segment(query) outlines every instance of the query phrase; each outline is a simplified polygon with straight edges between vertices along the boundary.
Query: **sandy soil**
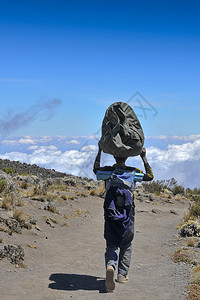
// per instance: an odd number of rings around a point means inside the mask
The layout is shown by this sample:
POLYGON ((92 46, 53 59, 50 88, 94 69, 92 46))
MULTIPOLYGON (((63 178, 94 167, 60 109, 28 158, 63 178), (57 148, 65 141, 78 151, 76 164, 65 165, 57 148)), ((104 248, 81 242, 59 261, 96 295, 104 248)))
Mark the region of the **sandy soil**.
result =
POLYGON ((108 299, 161 300, 177 300, 186 299, 189 279, 189 267, 183 263, 179 264, 173 262, 172 257, 177 248, 176 238, 177 232, 176 226, 180 221, 187 208, 187 204, 178 200, 174 204, 166 203, 159 203, 155 204, 136 201, 136 215, 135 236, 133 244, 133 250, 132 263, 129 275, 130 281, 126 284, 117 284, 114 293, 105 293, 105 271, 104 260, 105 242, 103 236, 103 198, 91 197, 74 200, 74 206, 91 212, 72 221, 71 227, 62 227, 56 224, 54 229, 45 223, 38 224, 42 231, 33 230, 29 231, 24 229, 23 234, 10 236, 6 235, 5 241, 12 244, 19 243, 25 248, 25 263, 28 269, 16 268, 5 259, 0 262, 0 290, 1 300, 27 300, 46 299, 50 300, 75 299, 108 299), (37 247, 36 249, 27 247, 28 243, 37 247))

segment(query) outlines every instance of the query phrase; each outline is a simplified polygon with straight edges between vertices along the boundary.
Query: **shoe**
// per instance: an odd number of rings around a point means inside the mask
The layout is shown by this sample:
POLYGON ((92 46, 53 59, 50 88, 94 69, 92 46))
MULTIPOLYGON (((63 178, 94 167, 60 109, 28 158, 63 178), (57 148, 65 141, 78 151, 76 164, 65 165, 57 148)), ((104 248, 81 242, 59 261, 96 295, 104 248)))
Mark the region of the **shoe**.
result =
POLYGON ((114 270, 113 266, 108 266, 106 272, 106 280, 105 285, 107 290, 109 291, 113 291, 115 289, 114 274, 114 270))
POLYGON ((117 276, 117 280, 115 280, 119 283, 126 283, 130 280, 129 279, 127 275, 124 276, 120 274, 117 276))

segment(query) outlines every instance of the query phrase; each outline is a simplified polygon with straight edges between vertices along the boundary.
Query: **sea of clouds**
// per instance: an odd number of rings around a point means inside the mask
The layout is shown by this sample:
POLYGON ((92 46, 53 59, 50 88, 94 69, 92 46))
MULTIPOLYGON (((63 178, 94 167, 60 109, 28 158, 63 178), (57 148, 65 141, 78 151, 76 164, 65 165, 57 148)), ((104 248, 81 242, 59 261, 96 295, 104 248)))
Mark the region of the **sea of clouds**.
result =
MULTIPOLYGON (((99 136, 85 137, 75 137, 71 138, 62 136, 51 137, 47 136, 39 137, 26 136, 22 137, 10 137, 8 138, 0 137, 0 158, 24 162, 31 164, 36 164, 43 167, 52 169, 74 175, 96 179, 93 173, 93 165, 98 149, 99 136)), ((147 158, 153 170, 155 180, 175 178, 180 184, 191 188, 200 187, 199 181, 200 175, 200 135, 191 135, 180 137, 177 136, 169 138, 165 136, 153 137, 146 137, 145 145, 147 150, 147 158)), ((135 166, 144 170, 142 162, 139 156, 127 159, 127 165, 135 166)), ((101 166, 114 164, 114 160, 112 156, 107 154, 102 154, 101 166)))

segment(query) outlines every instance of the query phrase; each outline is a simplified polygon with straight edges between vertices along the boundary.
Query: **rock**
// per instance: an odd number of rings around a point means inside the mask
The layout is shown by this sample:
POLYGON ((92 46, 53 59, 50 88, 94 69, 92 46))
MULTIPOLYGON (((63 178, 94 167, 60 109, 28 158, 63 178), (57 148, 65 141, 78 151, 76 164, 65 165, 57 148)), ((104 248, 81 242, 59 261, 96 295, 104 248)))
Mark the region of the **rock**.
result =
POLYGON ((149 199, 150 201, 154 201, 158 199, 152 194, 149 194, 149 199))
POLYGON ((39 231, 42 231, 42 229, 37 226, 35 226, 35 229, 39 231))
POLYGON ((152 213, 159 214, 163 213, 162 212, 161 210, 157 209, 152 209, 152 213))
POLYGON ((177 215, 179 214, 174 210, 172 209, 171 208, 170 213, 177 215))
POLYGON ((144 193, 140 192, 138 192, 138 196, 141 197, 145 198, 149 198, 149 194, 144 193))
POLYGON ((37 219, 33 216, 30 221, 30 224, 35 225, 37 224, 37 219))
POLYGON ((182 226, 182 227, 179 232, 182 237, 198 236, 200 236, 200 226, 193 222, 194 223, 187 224, 182 226))
POLYGON ((20 234, 22 233, 22 231, 21 227, 19 223, 16 219, 10 218, 8 219, 4 219, 3 222, 8 226, 12 233, 13 232, 20 234))
POLYGON ((16 264, 18 264, 22 261, 20 260, 24 260, 24 250, 20 245, 14 246, 16 245, 6 245, 2 248, 0 248, 0 258, 3 259, 5 257, 9 259, 11 263, 16 264))
POLYGON ((46 223, 48 224, 53 228, 56 226, 49 220, 51 219, 46 219, 46 223))
POLYGON ((33 185, 34 184, 38 184, 40 182, 40 178, 39 180, 38 176, 34 175, 17 175, 12 178, 15 179, 19 181, 23 181, 33 185))
POLYGON ((40 197, 34 196, 30 199, 35 200, 41 202, 45 202, 45 198, 44 197, 40 197))
POLYGON ((29 174, 25 176, 29 177, 28 181, 29 180, 33 180, 30 178, 34 175, 38 177, 40 179, 44 179, 60 177, 61 178, 67 175, 66 173, 58 172, 54 170, 48 169, 43 168, 36 165, 37 164, 30 165, 32 164, 22 163, 18 161, 11 161, 7 159, 0 159, 0 169, 9 168, 13 169, 15 172, 15 174, 12 176, 16 176, 16 173, 19 174, 29 174))
POLYGON ((65 177, 62 179, 63 183, 69 186, 75 186, 77 183, 76 179, 72 176, 68 176, 70 177, 65 177))
POLYGON ((169 195, 173 195, 173 192, 168 189, 164 189, 163 193, 169 196, 169 195))
POLYGON ((0 179, 4 179, 6 181, 7 187, 8 188, 10 192, 14 190, 16 187, 16 186, 11 176, 0 170, 0 179))

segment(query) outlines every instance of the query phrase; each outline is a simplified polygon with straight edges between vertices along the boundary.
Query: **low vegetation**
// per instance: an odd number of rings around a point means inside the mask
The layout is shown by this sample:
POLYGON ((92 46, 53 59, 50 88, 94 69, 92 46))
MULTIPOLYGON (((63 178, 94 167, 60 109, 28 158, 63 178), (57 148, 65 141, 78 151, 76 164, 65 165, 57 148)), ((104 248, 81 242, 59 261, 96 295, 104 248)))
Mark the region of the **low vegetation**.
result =
POLYGON ((192 257, 191 259, 191 254, 192 254, 189 250, 185 249, 179 249, 174 253, 173 258, 174 262, 177 262, 175 263, 180 262, 189 263, 189 264, 193 262, 192 257))
POLYGON ((188 300, 199 300, 200 298, 200 264, 197 265, 197 266, 193 268, 192 273, 193 280, 192 281, 189 287, 189 295, 188 300))
POLYGON ((10 167, 5 167, 1 170, 4 170, 2 171, 8 174, 12 174, 16 173, 16 170, 10 167))
POLYGON ((14 205, 14 198, 12 194, 10 195, 8 195, 2 200, 1 207, 6 210, 12 210, 14 205))
POLYGON ((17 220, 21 226, 25 224, 26 218, 23 211, 21 210, 14 210, 13 213, 13 218, 17 220))
POLYGON ((92 189, 89 191, 89 195, 94 196, 104 197, 105 192, 105 188, 106 187, 102 186, 94 189, 92 189))
POLYGON ((6 189, 7 185, 7 184, 5 180, 6 179, 0 179, 0 193, 1 193, 6 189))
POLYGON ((180 185, 178 185, 177 181, 173 178, 172 178, 168 180, 158 180, 146 183, 142 183, 142 185, 144 188, 146 192, 154 193, 158 195, 162 192, 163 192, 167 189, 172 192, 173 195, 182 194, 180 195, 185 195, 185 188, 180 185))

